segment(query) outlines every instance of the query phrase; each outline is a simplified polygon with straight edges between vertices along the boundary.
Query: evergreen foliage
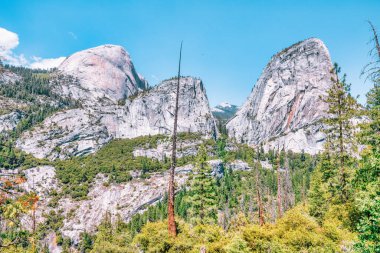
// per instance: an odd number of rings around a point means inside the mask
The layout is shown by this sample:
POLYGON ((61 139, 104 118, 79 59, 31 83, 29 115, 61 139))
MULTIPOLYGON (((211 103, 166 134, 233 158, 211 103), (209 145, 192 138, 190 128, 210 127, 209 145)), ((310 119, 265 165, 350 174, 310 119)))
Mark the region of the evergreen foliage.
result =
POLYGON ((346 79, 345 74, 341 79, 339 76, 340 68, 336 63, 332 70, 333 78, 332 76, 333 85, 328 91, 328 95, 325 101, 329 105, 328 112, 329 116, 324 121, 326 128, 326 135, 325 152, 327 153, 325 157, 330 162, 329 166, 323 166, 323 170, 330 174, 326 180, 334 197, 334 200, 344 203, 350 198, 350 182, 353 173, 352 168, 354 161, 352 154, 357 151, 353 120, 354 116, 356 116, 358 108, 356 100, 350 95, 350 85, 346 83, 346 79))
POLYGON ((217 219, 217 199, 215 191, 215 182, 214 178, 211 173, 211 168, 207 161, 207 152, 206 148, 202 145, 199 149, 197 154, 195 167, 194 172, 190 181, 190 185, 186 201, 189 207, 187 211, 189 218, 190 222, 194 224, 212 224, 216 223, 217 219))
MULTIPOLYGON (((159 141, 169 141, 168 137, 163 135, 156 135, 154 136, 143 136, 131 139, 119 139, 113 140, 94 154, 83 157, 73 157, 70 159, 53 162, 56 169, 57 176, 63 184, 63 193, 68 194, 77 199, 86 198, 90 185, 98 174, 101 173, 108 177, 109 183, 119 183, 126 182, 132 179, 130 171, 142 171, 142 177, 148 177, 151 172, 165 171, 170 168, 171 159, 164 157, 162 161, 157 159, 140 156, 134 156, 133 151, 137 148, 156 148, 159 141)), ((198 138, 199 134, 185 133, 181 133, 178 137, 179 141, 190 140, 198 138)), ((177 165, 182 166, 192 162, 194 158, 193 156, 187 156, 177 159, 177 165)))
POLYGON ((362 144, 366 145, 367 148, 362 152, 362 158, 360 161, 359 166, 354 178, 354 185, 355 189, 354 202, 358 215, 356 223, 360 241, 356 245, 357 249, 362 252, 380 252, 380 91, 379 84, 377 82, 367 95, 367 102, 369 122, 365 123, 361 125, 361 131, 359 134, 359 139, 362 144))

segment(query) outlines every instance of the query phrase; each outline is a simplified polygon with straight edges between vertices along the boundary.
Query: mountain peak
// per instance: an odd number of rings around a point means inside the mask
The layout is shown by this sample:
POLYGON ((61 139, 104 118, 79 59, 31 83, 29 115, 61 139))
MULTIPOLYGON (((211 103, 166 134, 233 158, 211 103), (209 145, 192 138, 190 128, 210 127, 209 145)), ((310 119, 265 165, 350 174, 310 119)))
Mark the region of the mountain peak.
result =
POLYGON ((79 83, 79 85, 68 85, 62 88, 60 94, 69 95, 75 99, 81 99, 87 101, 97 101, 106 98, 113 103, 137 93, 139 89, 145 89, 147 85, 146 81, 137 73, 131 60, 130 56, 124 48, 120 46, 107 44, 77 52, 67 58, 58 68, 59 73, 65 75, 74 77, 79 83))
POLYGON ((217 118, 220 121, 225 122, 227 121, 234 116, 237 110, 238 110, 238 106, 230 104, 229 102, 221 102, 221 103, 211 109, 212 113, 216 119, 217 118))
POLYGON ((321 40, 315 38, 311 38, 292 45, 278 53, 272 58, 264 70, 248 99, 234 117, 227 125, 229 136, 239 141, 253 145, 264 143, 269 147, 286 144, 286 148, 298 152, 304 150, 310 153, 317 153, 322 147, 324 136, 321 131, 321 126, 317 124, 326 115, 327 105, 321 98, 326 95, 331 85, 331 72, 332 64, 328 50, 321 40))
POLYGON ((231 108, 233 105, 228 102, 222 102, 218 105, 216 106, 218 107, 227 108, 231 108))

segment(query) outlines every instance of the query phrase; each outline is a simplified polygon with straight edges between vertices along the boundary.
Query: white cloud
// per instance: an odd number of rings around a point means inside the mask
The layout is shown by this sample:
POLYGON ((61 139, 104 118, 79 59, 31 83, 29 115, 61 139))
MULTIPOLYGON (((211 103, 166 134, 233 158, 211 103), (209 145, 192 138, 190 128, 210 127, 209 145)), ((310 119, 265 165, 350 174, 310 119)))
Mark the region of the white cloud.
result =
MULTIPOLYGON (((3 57, 3 59, 7 64, 17 66, 28 66, 29 64, 29 62, 23 54, 17 55, 10 51, 11 52, 6 52, 6 53, 3 57)), ((1 56, 1 52, 0 54, 1 56)))
POLYGON ((49 69, 58 67, 66 58, 67 57, 62 57, 46 59, 43 59, 39 57, 33 57, 34 62, 30 63, 29 66, 33 69, 49 69))
POLYGON ((64 57, 52 58, 48 59, 44 59, 40 57, 33 56, 31 59, 27 59, 23 54, 17 54, 12 51, 14 49, 19 45, 19 39, 17 34, 8 30, 4 28, 0 27, 0 59, 5 63, 16 66, 23 66, 33 68, 48 69, 58 67, 61 62, 66 59, 64 57))
POLYGON ((17 34, 0 27, 0 51, 8 51, 17 47, 19 43, 19 39, 17 34))

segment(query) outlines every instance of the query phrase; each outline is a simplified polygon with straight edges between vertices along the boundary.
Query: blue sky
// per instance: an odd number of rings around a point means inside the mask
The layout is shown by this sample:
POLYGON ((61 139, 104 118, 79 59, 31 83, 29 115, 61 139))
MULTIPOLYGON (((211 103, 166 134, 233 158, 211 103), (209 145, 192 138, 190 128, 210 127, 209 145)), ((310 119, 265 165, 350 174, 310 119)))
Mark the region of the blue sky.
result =
POLYGON ((310 37, 317 37, 323 40, 329 49, 333 61, 338 62, 352 84, 352 93, 361 96, 360 102, 365 102, 364 95, 372 85, 360 77, 361 68, 370 60, 368 54, 371 34, 366 20, 371 20, 380 31, 380 0, 335 1, 331 0, 307 1, 256 1, 252 0, 218 1, 205 0, 201 1, 110 1, 13 1, 1 0, 0 5, 0 26, 17 34, 19 38, 19 45, 12 50, 16 54, 22 54, 28 59, 34 56, 45 58, 55 58, 69 55, 77 51, 103 44, 118 44, 124 46, 131 55, 136 68, 153 86, 161 80, 175 75, 177 70, 178 52, 180 41, 184 41, 182 74, 201 77, 206 87, 211 106, 226 100, 240 106, 246 99, 260 74, 272 55, 291 44, 310 37))

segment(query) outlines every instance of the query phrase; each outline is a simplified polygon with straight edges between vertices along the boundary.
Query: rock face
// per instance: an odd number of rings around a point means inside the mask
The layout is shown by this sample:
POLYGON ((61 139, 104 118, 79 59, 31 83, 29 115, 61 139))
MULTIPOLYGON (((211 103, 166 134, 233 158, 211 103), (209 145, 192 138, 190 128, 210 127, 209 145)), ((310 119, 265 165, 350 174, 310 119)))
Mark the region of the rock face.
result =
POLYGON ((264 143, 266 148, 272 148, 285 145, 285 148, 298 152, 303 150, 313 154, 322 149, 324 135, 321 131, 322 127, 320 120, 325 117, 328 105, 320 98, 327 95, 327 91, 332 84, 330 71, 332 66, 328 50, 320 39, 311 38, 293 45, 274 56, 264 70, 248 99, 237 113, 235 117, 228 122, 227 127, 229 136, 237 141, 254 145, 264 143))
POLYGON ((137 74, 129 55, 122 47, 113 45, 105 45, 78 52, 67 58, 58 68, 59 74, 72 77, 79 81, 74 85, 71 83, 63 85, 57 86, 57 93, 63 96, 67 96, 80 101, 86 104, 96 102, 101 99, 104 103, 108 102, 112 104, 135 94, 139 91, 147 88, 147 82, 137 74))
POLYGON ((0 96, 0 133, 4 135, 7 131, 11 131, 16 128, 17 125, 23 117, 24 116, 23 109, 24 109, 29 105, 19 100, 6 97, 0 96))
MULTIPOLYGON (((58 112, 47 119, 30 131, 24 133, 16 142, 17 147, 39 158, 62 159, 75 155, 82 155, 94 152, 106 143, 115 138, 132 138, 145 135, 166 134, 171 134, 174 120, 174 113, 176 80, 172 79, 164 81, 156 87, 148 89, 145 81, 137 74, 127 53, 120 47, 107 45, 83 51, 70 56, 59 68, 54 84, 60 95, 69 97, 80 102, 81 107, 58 112)), ((178 127, 178 132, 198 132, 208 137, 215 136, 217 132, 214 119, 211 113, 205 89, 201 80, 193 77, 186 77, 181 79, 178 127)))
MULTIPOLYGON (((17 147, 39 158, 62 159, 75 155, 82 155, 94 152, 106 143, 115 138, 132 138, 144 135, 165 134, 170 134, 174 119, 173 115, 174 111, 176 80, 167 80, 155 87, 148 89, 148 84, 136 71, 127 52, 121 46, 105 45, 76 53, 66 59, 59 67, 52 84, 56 93, 62 96, 79 102, 80 108, 70 109, 56 113, 30 131, 24 133, 16 143, 17 147)), ((189 77, 181 78, 179 119, 178 124, 178 132, 199 132, 208 137, 215 136, 217 132, 203 84, 200 79, 189 77)))
POLYGON ((3 133, 15 129, 17 125, 22 118, 22 114, 23 115, 21 111, 15 111, 4 115, 0 115, 0 133, 3 133))
POLYGON ((7 84, 11 84, 17 82, 15 81, 20 81, 22 78, 16 74, 11 71, 0 66, 0 85, 7 84))

